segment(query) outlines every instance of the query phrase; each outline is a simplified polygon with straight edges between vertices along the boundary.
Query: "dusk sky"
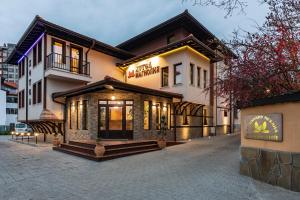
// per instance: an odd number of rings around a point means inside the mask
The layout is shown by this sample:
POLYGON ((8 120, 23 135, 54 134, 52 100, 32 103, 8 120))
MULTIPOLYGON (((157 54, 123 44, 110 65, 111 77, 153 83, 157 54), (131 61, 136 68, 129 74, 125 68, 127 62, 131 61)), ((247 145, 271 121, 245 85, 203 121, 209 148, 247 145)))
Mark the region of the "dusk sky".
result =
POLYGON ((212 7, 193 6, 191 0, 184 3, 180 0, 99 0, 43 0, 1 0, 0 7, 0 46, 4 43, 17 43, 24 32, 33 19, 35 15, 39 15, 45 19, 59 25, 80 33, 94 38, 98 40, 114 46, 166 20, 182 12, 186 9, 200 22, 219 38, 227 40, 231 38, 233 31, 239 27, 249 31, 253 30, 256 23, 261 24, 267 12, 267 8, 261 5, 255 0, 249 0, 249 4, 246 10, 246 14, 239 14, 235 13, 232 17, 224 18, 225 11, 212 7))

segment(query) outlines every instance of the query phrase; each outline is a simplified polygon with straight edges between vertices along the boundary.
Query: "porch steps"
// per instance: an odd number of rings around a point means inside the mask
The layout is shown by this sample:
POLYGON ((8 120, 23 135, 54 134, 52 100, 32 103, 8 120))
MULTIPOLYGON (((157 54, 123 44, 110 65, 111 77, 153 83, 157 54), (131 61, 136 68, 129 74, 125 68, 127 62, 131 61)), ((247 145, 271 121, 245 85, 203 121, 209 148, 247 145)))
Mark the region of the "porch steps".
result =
POLYGON ((81 157, 88 159, 97 161, 101 161, 113 159, 127 156, 150 152, 160 150, 158 146, 156 141, 150 141, 134 142, 119 144, 105 145, 105 149, 106 149, 105 153, 102 157, 98 157, 94 154, 94 150, 95 144, 92 144, 74 141, 71 141, 67 144, 63 143, 60 147, 53 147, 53 151, 54 150, 81 157))

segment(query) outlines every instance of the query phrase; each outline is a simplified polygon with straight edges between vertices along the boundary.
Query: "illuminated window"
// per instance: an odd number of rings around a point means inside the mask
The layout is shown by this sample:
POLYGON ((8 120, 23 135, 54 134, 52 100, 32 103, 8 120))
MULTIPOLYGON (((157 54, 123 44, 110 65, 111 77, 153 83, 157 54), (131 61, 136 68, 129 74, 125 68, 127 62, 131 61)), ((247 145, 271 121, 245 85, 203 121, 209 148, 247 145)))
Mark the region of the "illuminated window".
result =
POLYGON ((152 102, 148 101, 144 101, 144 129, 146 130, 150 130, 151 128, 151 114, 152 108, 151 110, 152 105, 151 107, 152 102))
POLYGON ((99 129, 102 130, 106 130, 106 107, 101 106, 99 109, 99 129))
POLYGON ((162 104, 158 103, 157 102, 155 110, 156 112, 156 129, 159 130, 160 129, 161 121, 161 105, 162 104))
POLYGON ((161 86, 163 87, 167 87, 168 86, 169 72, 169 68, 167 67, 163 67, 165 68, 162 68, 161 86))
POLYGON ((126 105, 126 130, 133 130, 133 106, 131 105, 126 105))
POLYGON ((122 107, 120 106, 112 106, 114 107, 109 107, 109 130, 122 130, 122 122, 123 118, 122 111, 122 107))
POLYGON ((52 61, 53 63, 58 65, 57 67, 61 68, 62 66, 59 64, 65 64, 65 43, 61 41, 59 41, 55 39, 53 39, 52 44, 52 50, 53 56, 52 61))
POLYGON ((81 68, 80 64, 82 59, 81 52, 83 51, 79 48, 71 47, 71 72, 80 73, 80 66, 81 68))
POLYGON ((182 84, 183 78, 183 74, 182 63, 178 63, 174 65, 174 85, 181 84, 182 84))

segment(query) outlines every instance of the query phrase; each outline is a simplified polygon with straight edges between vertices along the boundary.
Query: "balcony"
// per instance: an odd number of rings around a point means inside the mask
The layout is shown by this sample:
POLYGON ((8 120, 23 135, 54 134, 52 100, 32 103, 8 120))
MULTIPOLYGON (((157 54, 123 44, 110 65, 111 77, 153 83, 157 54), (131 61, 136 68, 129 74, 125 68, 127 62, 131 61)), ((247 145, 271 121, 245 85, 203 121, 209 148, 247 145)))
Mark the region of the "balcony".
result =
POLYGON ((64 56, 60 54, 54 53, 52 53, 47 56, 46 63, 46 68, 45 77, 47 77, 69 79, 73 81, 85 82, 89 82, 91 81, 90 72, 90 63, 86 61, 82 61, 76 58, 73 58, 69 56, 64 56))

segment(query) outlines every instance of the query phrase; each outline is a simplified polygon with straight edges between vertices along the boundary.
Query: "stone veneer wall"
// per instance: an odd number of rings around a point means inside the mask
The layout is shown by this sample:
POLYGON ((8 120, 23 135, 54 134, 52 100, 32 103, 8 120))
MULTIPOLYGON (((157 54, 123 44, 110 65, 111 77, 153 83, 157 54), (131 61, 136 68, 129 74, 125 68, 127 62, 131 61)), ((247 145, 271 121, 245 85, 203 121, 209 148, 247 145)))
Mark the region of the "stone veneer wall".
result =
MULTIPOLYGON (((155 108, 152 108, 152 125, 151 130, 144 130, 144 124, 143 120, 144 116, 143 105, 145 100, 164 104, 171 103, 172 99, 154 96, 128 92, 117 90, 112 91, 108 90, 103 90, 105 91, 99 92, 91 93, 70 98, 67 102, 67 107, 68 113, 66 121, 66 137, 67 141, 72 140, 83 140, 96 139, 98 130, 98 100, 110 100, 111 96, 115 96, 115 100, 134 100, 134 125, 133 136, 135 140, 157 139, 158 131, 155 127, 156 127, 156 120, 155 108), (84 100, 88 100, 88 130, 76 130, 76 113, 75 109, 72 109, 72 129, 69 129, 69 115, 70 107, 69 109, 70 102, 74 103, 77 101, 81 101, 84 100)), ((183 128, 177 128, 176 132, 177 140, 187 140, 187 139, 200 137, 203 135, 202 128, 191 128, 187 126, 183 128)), ((202 123, 201 120, 203 118, 195 117, 188 117, 189 125, 198 125, 202 123)), ((173 129, 169 129, 171 130, 167 130, 167 140, 174 140, 174 136, 173 129)), ((182 125, 183 120, 183 116, 177 116, 176 119, 178 125, 182 125)), ((174 124, 173 114, 171 116, 171 124, 174 124)))
POLYGON ((249 176, 253 178, 270 184, 275 185, 291 190, 295 191, 300 192, 300 153, 294 153, 279 151, 275 151, 256 148, 245 147, 241 147, 241 151, 240 172, 243 175, 249 176))

